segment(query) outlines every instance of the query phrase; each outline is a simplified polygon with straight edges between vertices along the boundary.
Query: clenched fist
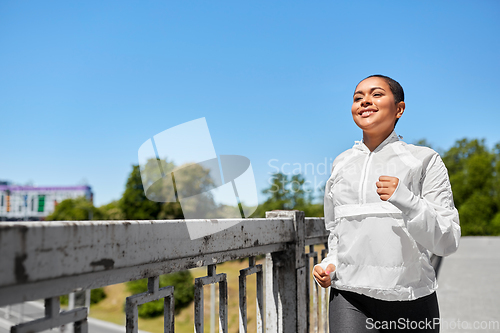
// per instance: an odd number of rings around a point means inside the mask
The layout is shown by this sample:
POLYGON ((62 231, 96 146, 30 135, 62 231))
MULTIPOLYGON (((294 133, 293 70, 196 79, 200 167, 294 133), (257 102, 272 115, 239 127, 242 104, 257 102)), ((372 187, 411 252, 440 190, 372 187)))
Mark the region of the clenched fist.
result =
POLYGON ((326 269, 325 271, 321 266, 317 265, 314 267, 313 274, 317 281, 323 288, 327 288, 331 286, 331 279, 329 273, 334 272, 336 268, 334 264, 329 264, 326 269))
POLYGON ((390 198, 398 186, 399 180, 398 178, 389 176, 380 176, 378 182, 376 182, 377 189, 377 193, 379 194, 381 200, 386 201, 390 198))

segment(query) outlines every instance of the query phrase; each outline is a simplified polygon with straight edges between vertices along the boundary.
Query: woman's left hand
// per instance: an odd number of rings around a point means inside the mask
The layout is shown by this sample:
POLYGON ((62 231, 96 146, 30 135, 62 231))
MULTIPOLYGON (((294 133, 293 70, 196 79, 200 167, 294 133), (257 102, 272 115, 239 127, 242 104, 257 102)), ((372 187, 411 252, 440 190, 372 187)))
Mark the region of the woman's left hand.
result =
POLYGON ((377 189, 377 193, 379 194, 381 200, 386 201, 390 198, 398 186, 399 180, 397 177, 385 176, 380 176, 378 182, 376 182, 377 189))

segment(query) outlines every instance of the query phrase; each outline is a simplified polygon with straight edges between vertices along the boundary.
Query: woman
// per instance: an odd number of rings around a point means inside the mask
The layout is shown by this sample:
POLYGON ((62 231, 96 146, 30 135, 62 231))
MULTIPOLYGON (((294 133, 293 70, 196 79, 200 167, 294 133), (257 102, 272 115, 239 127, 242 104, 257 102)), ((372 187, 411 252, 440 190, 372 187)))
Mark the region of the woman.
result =
POLYGON ((439 311, 436 294, 437 284, 434 270, 430 263, 431 254, 446 256, 456 251, 459 245, 460 231, 458 212, 454 206, 447 170, 439 155, 431 149, 407 144, 400 140, 394 131, 395 125, 405 110, 404 93, 400 84, 387 76, 373 75, 360 82, 355 90, 352 107, 352 115, 356 125, 363 130, 363 140, 337 157, 333 163, 332 172, 325 189, 325 224, 330 233, 328 242, 329 250, 328 256, 312 270, 318 284, 325 288, 331 287, 330 298, 330 332, 376 332, 412 330, 427 332, 439 332, 439 311))

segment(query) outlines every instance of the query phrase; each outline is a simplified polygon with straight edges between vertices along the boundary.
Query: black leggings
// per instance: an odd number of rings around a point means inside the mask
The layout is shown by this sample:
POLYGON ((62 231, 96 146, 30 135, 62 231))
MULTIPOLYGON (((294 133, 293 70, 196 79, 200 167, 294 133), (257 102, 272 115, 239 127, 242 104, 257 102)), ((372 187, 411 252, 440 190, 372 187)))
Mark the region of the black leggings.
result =
POLYGON ((395 332, 407 331, 432 332, 439 332, 439 310, 437 297, 435 292, 427 296, 422 297, 412 301, 390 301, 380 300, 353 292, 330 288, 329 319, 330 333, 395 332))

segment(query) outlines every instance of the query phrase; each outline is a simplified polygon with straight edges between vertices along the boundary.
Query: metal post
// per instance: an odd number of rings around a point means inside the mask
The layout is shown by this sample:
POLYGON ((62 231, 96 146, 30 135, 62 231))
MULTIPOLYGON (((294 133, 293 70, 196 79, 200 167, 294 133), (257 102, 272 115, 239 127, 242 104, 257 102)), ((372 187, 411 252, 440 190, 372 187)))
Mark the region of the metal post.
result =
POLYGON ((75 293, 73 292, 68 295, 68 310, 71 310, 75 308, 75 293))
POLYGON ((264 324, 263 320, 264 312, 264 294, 263 273, 262 271, 257 273, 256 284, 257 282, 256 303, 256 316, 257 320, 256 324, 258 333, 263 333, 264 331, 264 324))
MULTIPOLYGON (((321 316, 323 319, 323 333, 328 333, 329 328, 328 317, 329 295, 328 290, 329 292, 330 288, 321 288, 321 316)), ((323 255, 321 256, 322 260, 327 256, 328 250, 328 243, 324 243, 324 248, 321 253, 323 255)))
POLYGON ((92 290, 89 289, 85 290, 85 308, 86 306, 88 313, 90 309, 91 294, 91 291, 92 290))
MULTIPOLYGON (((210 312, 211 310, 210 317, 210 327, 211 333, 215 333, 215 284, 211 283, 213 284, 210 284, 210 293, 211 291, 210 300, 210 312)), ((208 266, 207 267, 207 275, 210 276, 215 276, 216 274, 216 265, 210 265, 208 266)), ((219 329, 220 331, 220 326, 219 329)))
POLYGON ((244 269, 240 270, 239 283, 239 333, 247 333, 247 300, 246 279, 248 275, 256 274, 257 282, 256 287, 256 324, 258 333, 263 333, 263 327, 262 314, 264 313, 263 308, 263 265, 256 265, 256 258, 253 256, 249 258, 249 267, 244 269))
MULTIPOLYGON (((75 293, 73 292, 68 295, 68 310, 73 310, 75 307, 75 293)), ((60 329, 61 332, 68 333, 73 333, 74 331, 74 326, 72 325, 67 325, 62 325, 60 329)))
MULTIPOLYGON (((318 295, 319 291, 318 286, 312 279, 309 274, 306 274, 307 287, 306 290, 306 299, 307 307, 310 311, 310 304, 311 283, 312 285, 312 324, 315 329, 311 330, 310 316, 308 316, 307 321, 307 327, 309 332, 318 333, 319 322, 318 321, 318 295)), ((307 259, 306 262, 306 272, 311 272, 310 259, 313 258, 313 268, 318 262, 318 257, 317 253, 314 249, 314 245, 309 245, 309 253, 306 254, 307 259)))
POLYGON ((293 218, 295 233, 295 242, 289 244, 289 248, 284 251, 276 252, 266 255, 266 331, 269 332, 287 333, 292 332, 303 333, 307 333, 307 319, 309 311, 307 307, 306 290, 307 286, 306 281, 305 252, 305 221, 304 212, 298 211, 274 211, 270 212, 266 212, 266 218, 293 218))

